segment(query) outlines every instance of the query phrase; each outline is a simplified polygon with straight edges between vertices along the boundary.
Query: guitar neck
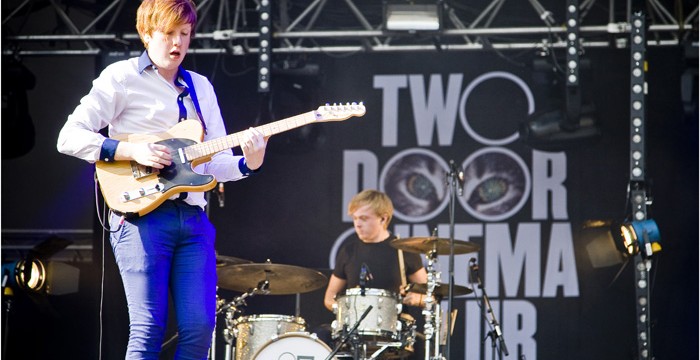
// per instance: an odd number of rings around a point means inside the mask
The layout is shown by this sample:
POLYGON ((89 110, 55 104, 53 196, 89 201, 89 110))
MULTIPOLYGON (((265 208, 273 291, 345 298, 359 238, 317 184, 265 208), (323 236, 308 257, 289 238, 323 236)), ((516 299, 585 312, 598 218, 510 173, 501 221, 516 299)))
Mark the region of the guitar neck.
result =
MULTIPOLYGON (((198 159, 212 156, 218 152, 240 146, 242 140, 243 130, 226 136, 196 144, 188 146, 183 149, 188 160, 193 161, 198 159)), ((317 121, 317 111, 311 111, 267 124, 255 128, 267 137, 306 125, 317 121)))

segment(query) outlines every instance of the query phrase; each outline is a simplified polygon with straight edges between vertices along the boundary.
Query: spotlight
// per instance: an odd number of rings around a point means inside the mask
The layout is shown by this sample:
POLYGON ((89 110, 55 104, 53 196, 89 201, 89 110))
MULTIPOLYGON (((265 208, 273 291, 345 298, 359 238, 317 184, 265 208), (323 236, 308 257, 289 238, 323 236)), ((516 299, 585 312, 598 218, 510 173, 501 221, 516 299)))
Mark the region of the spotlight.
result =
POLYGON ((37 294, 60 295, 75 293, 78 291, 79 281, 79 269, 70 265, 61 262, 51 261, 46 263, 37 258, 26 258, 7 263, 2 265, 2 286, 5 291, 8 289, 14 289, 37 294))
POLYGON ((597 125, 597 121, 595 111, 592 106, 585 106, 581 108, 579 113, 573 114, 563 110, 556 110, 544 113, 538 113, 534 114, 521 124, 520 131, 520 137, 528 146, 543 150, 555 151, 587 144, 592 142, 600 137, 600 131, 597 125))
POLYGON ((622 263, 625 258, 634 256, 640 253, 647 258, 661 251, 660 236, 658 226, 654 220, 649 220, 626 222, 616 222, 609 220, 588 220, 583 224, 582 231, 583 240, 586 244, 585 248, 593 267, 598 268, 606 267, 622 263))
POLYGON ((624 223, 619 226, 619 237, 617 242, 623 254, 630 256, 640 253, 645 257, 650 257, 654 254, 661 251, 659 228, 654 220, 649 219, 647 220, 624 223))
POLYGON ((412 1, 409 3, 405 1, 393 1, 385 4, 385 20, 384 24, 386 30, 415 32, 420 31, 439 31, 442 27, 440 1, 435 1, 419 4, 412 1))
POLYGON ((2 287, 5 288, 8 286, 19 289, 32 292, 42 292, 46 287, 46 268, 43 262, 37 259, 27 259, 25 260, 20 260, 2 265, 2 287))
MULTIPOLYGON (((565 108, 541 114, 535 114, 527 119, 520 127, 520 136, 526 144, 534 148, 551 151, 561 150, 572 147, 578 147, 598 138, 600 134, 597 124, 594 107, 590 105, 583 105, 582 96, 580 90, 580 78, 579 74, 583 60, 580 59, 579 10, 578 0, 568 0, 566 28, 567 32, 566 41, 566 65, 564 71, 565 81, 565 108)), ((541 63, 535 65, 541 67, 541 63)))

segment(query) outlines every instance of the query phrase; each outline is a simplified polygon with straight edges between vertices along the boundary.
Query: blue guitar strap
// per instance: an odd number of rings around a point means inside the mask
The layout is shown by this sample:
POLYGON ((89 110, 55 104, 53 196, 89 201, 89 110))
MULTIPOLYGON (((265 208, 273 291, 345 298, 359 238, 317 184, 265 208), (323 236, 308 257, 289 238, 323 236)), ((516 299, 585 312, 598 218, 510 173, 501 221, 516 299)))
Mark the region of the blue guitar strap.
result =
POLYGON ((193 84, 192 78, 190 73, 183 68, 181 66, 179 69, 179 75, 185 82, 189 92, 189 94, 193 102, 198 116, 202 125, 204 133, 207 134, 207 129, 196 94, 195 88, 193 84))

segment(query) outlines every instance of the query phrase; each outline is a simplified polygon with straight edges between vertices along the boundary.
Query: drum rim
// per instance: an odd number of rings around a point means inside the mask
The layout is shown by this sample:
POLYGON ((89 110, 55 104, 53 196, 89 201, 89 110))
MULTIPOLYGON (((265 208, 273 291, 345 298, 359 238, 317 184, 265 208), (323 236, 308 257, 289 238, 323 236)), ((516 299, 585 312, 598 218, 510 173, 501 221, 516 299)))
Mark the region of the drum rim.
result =
MULTIPOLYGON (((398 294, 395 292, 389 290, 376 288, 365 288, 364 290, 365 296, 369 295, 380 296, 384 296, 389 297, 398 298, 398 294)), ((346 289, 345 294, 339 295, 340 296, 362 296, 362 289, 358 287, 346 289)))
POLYGON ((282 340, 286 338, 297 337, 301 337, 306 339, 310 339, 314 341, 314 343, 322 345, 323 348, 327 350, 329 355, 333 350, 324 342, 319 339, 318 338, 317 334, 304 331, 302 332, 289 332, 279 335, 274 336, 260 347, 253 355, 252 360, 257 360, 263 350, 270 345, 282 340))
POLYGON ((300 324, 301 325, 306 325, 306 321, 301 317, 291 315, 271 314, 257 314, 253 315, 241 316, 233 320, 234 325, 245 323, 260 321, 279 320, 287 320, 287 322, 300 324))

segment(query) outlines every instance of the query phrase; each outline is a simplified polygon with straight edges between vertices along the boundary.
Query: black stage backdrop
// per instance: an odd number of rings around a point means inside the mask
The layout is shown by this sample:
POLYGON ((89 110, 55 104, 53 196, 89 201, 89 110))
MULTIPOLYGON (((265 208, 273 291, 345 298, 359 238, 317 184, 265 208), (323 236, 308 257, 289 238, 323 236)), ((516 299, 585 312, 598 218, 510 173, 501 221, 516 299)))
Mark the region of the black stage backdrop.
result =
MULTIPOLYGON (((454 239, 479 243, 480 251, 454 256, 454 284, 470 287, 467 268, 471 257, 479 261, 483 281, 513 359, 631 359, 637 356, 634 277, 629 265, 615 278, 622 264, 594 269, 581 228, 590 219, 623 219, 626 215, 629 154, 629 50, 591 49, 585 54, 591 65, 582 71, 582 92, 585 104, 594 104, 602 135, 597 141, 556 152, 530 148, 518 137, 518 126, 528 115, 560 108, 563 97, 560 79, 551 70, 535 71, 529 54, 479 52, 398 54, 357 54, 345 57, 299 56, 290 59, 300 71, 281 71, 272 75, 273 91, 265 95, 256 93, 255 58, 236 57, 190 56, 186 66, 210 77, 215 86, 230 133, 312 110, 327 103, 364 102, 367 114, 340 122, 313 124, 271 137, 263 171, 249 179, 226 184, 223 205, 213 193, 208 211, 218 230, 217 251, 223 255, 317 269, 327 274, 338 246, 353 232, 345 207, 351 195, 365 188, 378 188, 392 195, 397 210, 390 229, 401 237, 428 236, 436 229, 439 237, 450 237, 450 200, 453 190, 445 181, 451 160, 466 172, 463 194, 455 194, 454 239)), ((27 156, 2 161, 2 229, 96 228, 92 263, 81 264, 81 293, 46 299, 54 307, 51 313, 20 295, 7 319, 7 358, 96 359, 99 350, 102 238, 95 220, 92 166, 55 153, 57 131, 104 62, 85 58, 29 59, 24 62, 37 77, 37 88, 29 92, 31 112, 37 129, 37 145, 27 156), (25 343, 45 345, 22 348, 25 343)), ((683 113, 679 81, 686 66, 679 48, 650 49, 649 53, 647 134, 649 191, 654 201, 649 211, 660 227, 663 249, 654 261, 652 271, 652 345, 658 359, 698 358, 698 115, 683 113)), ((452 359, 491 359, 492 349, 475 295, 456 297, 451 306, 458 311, 450 351, 452 359)), ((127 334, 126 308, 110 248, 105 252, 102 359, 122 358, 127 334)), ((244 314, 294 315, 297 305, 311 328, 334 319, 322 306, 323 289, 299 296, 270 296, 249 298, 244 314)), ((442 283, 448 281, 450 258, 440 255, 438 263, 442 283)), ((217 356, 223 358, 222 319, 217 330, 217 356)), ((221 299, 232 300, 238 293, 220 288, 221 299)))

